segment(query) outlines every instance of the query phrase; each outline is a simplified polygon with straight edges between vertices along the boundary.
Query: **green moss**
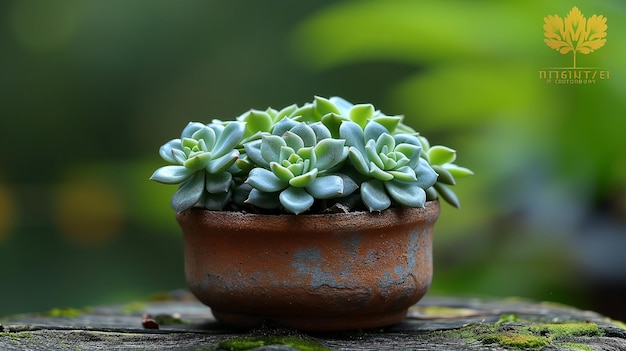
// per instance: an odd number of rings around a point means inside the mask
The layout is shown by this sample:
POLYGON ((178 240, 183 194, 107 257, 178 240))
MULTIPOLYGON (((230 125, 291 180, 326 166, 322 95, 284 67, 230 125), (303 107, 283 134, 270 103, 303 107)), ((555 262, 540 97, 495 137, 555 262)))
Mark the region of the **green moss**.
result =
POLYGON ((553 339, 557 339, 565 337, 584 336, 592 337, 593 336, 601 336, 603 333, 601 329, 594 323, 579 322, 581 323, 555 323, 531 326, 530 329, 533 333, 544 334, 548 334, 553 339))
POLYGON ((593 350, 590 346, 578 343, 566 342, 562 343, 558 343, 558 346, 569 348, 573 350, 582 351, 593 351, 593 350))
POLYGON ((143 302, 130 302, 132 303, 127 304, 121 308, 121 312, 126 313, 130 313, 142 311, 146 309, 147 308, 147 304, 143 302))
POLYGON ((507 323, 518 322, 520 321, 520 317, 518 315, 514 314, 501 314, 500 317, 496 323, 496 324, 507 323))
POLYGON ((269 337, 248 337, 236 338, 221 342, 218 346, 218 349, 235 351, 248 350, 258 347, 268 345, 285 345, 303 351, 329 351, 329 349, 314 341, 294 336, 273 336, 269 337))
POLYGON ((486 344, 494 344, 496 343, 502 346, 510 348, 524 349, 543 348, 551 344, 546 338, 521 331, 516 330, 509 332, 497 332, 480 335, 477 339, 486 344))
POLYGON ((63 317, 74 318, 79 316, 83 314, 85 312, 83 311, 78 309, 72 308, 54 308, 43 314, 50 317, 63 317))
POLYGON ((464 339, 469 343, 480 342, 484 344, 495 344, 512 349, 542 349, 549 346, 562 345, 577 350, 589 350, 585 344, 567 342, 567 338, 580 337, 591 337, 604 335, 602 331, 595 323, 581 322, 559 323, 551 323, 543 324, 536 321, 531 322, 513 314, 502 314, 496 323, 469 325, 460 329, 436 332, 440 336, 464 339))
POLYGON ((474 342, 478 341, 484 344, 498 344, 504 347, 518 349, 540 349, 550 345, 550 340, 543 336, 534 334, 526 328, 515 325, 502 325, 503 322, 499 321, 493 324, 470 325, 462 329, 461 337, 469 342, 474 342))
POLYGON ((28 332, 0 332, 0 337, 17 338, 31 338, 32 335, 28 332))

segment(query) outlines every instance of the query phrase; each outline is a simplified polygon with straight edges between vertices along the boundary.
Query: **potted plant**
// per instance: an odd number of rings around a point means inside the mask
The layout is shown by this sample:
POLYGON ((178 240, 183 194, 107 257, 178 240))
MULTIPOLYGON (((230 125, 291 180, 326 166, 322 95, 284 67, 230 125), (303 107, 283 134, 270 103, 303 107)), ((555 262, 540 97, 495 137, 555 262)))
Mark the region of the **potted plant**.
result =
POLYGON ((387 116, 370 104, 353 104, 339 97, 315 97, 313 101, 300 106, 291 105, 281 109, 251 110, 229 121, 214 120, 207 124, 192 122, 185 127, 180 138, 169 141, 160 148, 160 156, 170 164, 156 170, 150 179, 167 184, 180 184, 170 201, 184 236, 185 270, 188 287, 199 300, 209 306, 217 319, 227 324, 248 327, 267 321, 302 330, 331 330, 379 327, 401 321, 409 308, 426 293, 432 278, 432 230, 439 213, 439 197, 458 208, 459 202, 451 188, 457 178, 473 174, 469 169, 455 165, 456 151, 444 146, 431 146, 426 138, 403 123, 403 116, 387 116))

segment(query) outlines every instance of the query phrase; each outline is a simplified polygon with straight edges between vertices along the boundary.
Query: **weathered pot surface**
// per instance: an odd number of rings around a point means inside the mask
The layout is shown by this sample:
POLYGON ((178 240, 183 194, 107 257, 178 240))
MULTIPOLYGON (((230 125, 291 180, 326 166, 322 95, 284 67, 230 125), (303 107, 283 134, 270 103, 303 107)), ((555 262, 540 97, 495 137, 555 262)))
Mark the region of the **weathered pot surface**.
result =
POLYGON ((423 208, 396 208, 374 213, 363 212, 323 215, 262 215, 234 212, 191 209, 176 215, 184 234, 185 270, 188 287, 199 300, 211 307, 213 313, 219 321, 233 326, 252 327, 268 321, 287 327, 304 330, 342 330, 379 327, 399 322, 405 318, 408 307, 416 303, 428 290, 432 277, 432 230, 439 213, 439 202, 431 201, 423 208))

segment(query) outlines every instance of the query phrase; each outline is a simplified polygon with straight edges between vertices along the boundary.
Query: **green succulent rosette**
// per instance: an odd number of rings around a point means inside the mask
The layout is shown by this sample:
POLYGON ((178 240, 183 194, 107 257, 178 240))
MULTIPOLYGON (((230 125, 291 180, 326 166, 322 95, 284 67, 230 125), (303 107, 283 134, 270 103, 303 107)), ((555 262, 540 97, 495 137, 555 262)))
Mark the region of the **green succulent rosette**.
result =
POLYGON ((285 123, 276 125, 274 132, 281 135, 264 135, 261 139, 245 144, 246 155, 258 166, 251 170, 246 181, 252 188, 246 202, 261 208, 270 209, 281 206, 290 213, 299 214, 308 210, 314 203, 316 199, 331 199, 347 195, 356 189, 356 185, 349 177, 332 173, 347 157, 347 148, 344 141, 328 137, 330 132, 321 124, 309 125, 303 122, 285 123), (282 128, 294 125, 283 133, 282 128))
POLYGON ((456 184, 456 179, 473 174, 471 170, 455 165, 456 151, 448 147, 439 145, 431 147, 427 139, 405 124, 401 115, 389 116, 376 109, 372 104, 353 104, 340 97, 325 98, 316 96, 313 101, 299 106, 294 104, 280 109, 250 110, 230 121, 213 120, 210 124, 192 122, 185 127, 180 138, 169 141, 160 148, 160 156, 170 164, 156 170, 150 179, 163 183, 180 185, 171 200, 171 207, 178 213, 195 206, 213 210, 249 210, 262 213, 300 213, 328 210, 348 211, 362 209, 381 211, 394 206, 423 207, 426 201, 440 198, 459 208, 459 201, 451 187, 456 184))
POLYGON ((434 185, 437 179, 437 173, 433 170, 425 159, 421 158, 422 147, 417 138, 403 134, 394 137, 383 125, 373 121, 367 123, 363 129, 357 123, 344 121, 340 128, 340 136, 345 139, 348 146, 350 163, 365 179, 360 185, 360 191, 361 199, 370 211, 381 211, 391 206, 394 202, 407 207, 423 207, 426 200, 426 190, 434 185))
POLYGON ((166 184, 181 184, 171 199, 171 206, 178 213, 194 206, 202 207, 213 210, 222 210, 231 198, 232 174, 229 170, 238 158, 240 153, 235 147, 239 144, 244 132, 244 123, 234 122, 223 124, 212 123, 207 125, 196 122, 191 122, 184 129, 179 139, 174 139, 161 146, 160 151, 161 157, 171 164, 157 169, 149 179, 166 184))

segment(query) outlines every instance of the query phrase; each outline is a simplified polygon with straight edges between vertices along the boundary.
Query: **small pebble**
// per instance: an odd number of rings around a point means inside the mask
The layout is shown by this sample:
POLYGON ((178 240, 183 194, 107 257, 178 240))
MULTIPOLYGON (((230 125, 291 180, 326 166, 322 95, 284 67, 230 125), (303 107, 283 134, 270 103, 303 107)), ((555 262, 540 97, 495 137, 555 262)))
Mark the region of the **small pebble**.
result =
POLYGON ((146 329, 159 329, 159 325, 152 316, 148 314, 144 314, 142 318, 142 326, 146 329))

